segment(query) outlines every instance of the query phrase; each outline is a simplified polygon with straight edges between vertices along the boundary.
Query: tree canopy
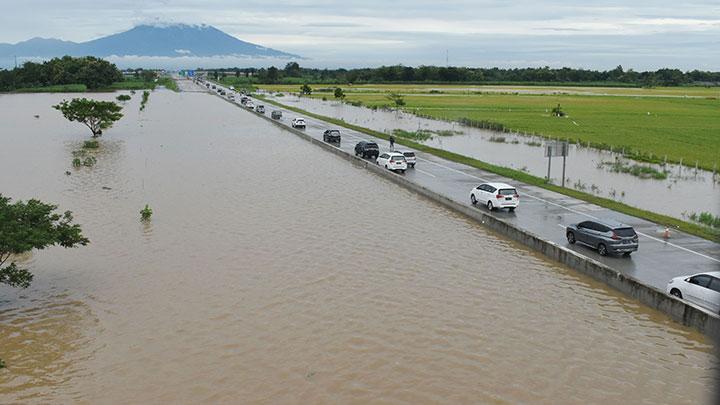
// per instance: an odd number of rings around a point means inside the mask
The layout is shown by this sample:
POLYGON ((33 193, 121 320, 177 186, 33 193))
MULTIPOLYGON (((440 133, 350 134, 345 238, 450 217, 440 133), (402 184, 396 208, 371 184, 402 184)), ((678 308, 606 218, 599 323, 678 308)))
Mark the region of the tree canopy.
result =
POLYGON ((90 56, 77 58, 69 56, 65 56, 61 58, 54 58, 43 63, 25 62, 21 67, 10 70, 0 70, 0 91, 11 91, 22 88, 30 88, 56 85, 77 84, 83 84, 89 89, 96 89, 110 86, 112 83, 123 80, 122 72, 115 65, 102 59, 90 56))
POLYGON ((241 74, 256 82, 269 84, 274 83, 291 84, 314 83, 331 84, 396 83, 535 83, 631 86, 653 85, 674 86, 691 84, 720 85, 720 72, 694 70, 685 72, 669 68, 641 72, 619 66, 607 71, 564 67, 560 68, 540 67, 512 68, 485 68, 423 65, 415 67, 399 65, 370 68, 344 69, 321 69, 300 67, 296 62, 290 62, 281 70, 274 67, 267 68, 242 68, 218 69, 214 72, 228 71, 239 77, 241 74))
POLYGON ((83 236, 79 225, 73 223, 72 213, 68 211, 62 214, 55 212, 57 206, 49 204, 33 199, 26 202, 18 201, 12 204, 10 198, 0 195, 0 284, 5 284, 15 287, 28 288, 34 276, 27 270, 19 267, 12 261, 8 266, 3 267, 12 255, 16 255, 28 252, 34 249, 43 249, 50 246, 57 245, 67 248, 88 244, 89 240, 83 236))
POLYGON ((122 118, 123 114, 121 113, 122 107, 114 102, 108 101, 100 101, 83 98, 74 98, 69 103, 66 99, 53 107, 61 112, 66 119, 79 122, 87 126, 92 132, 92 136, 95 137, 102 135, 102 131, 111 127, 114 122, 122 118))

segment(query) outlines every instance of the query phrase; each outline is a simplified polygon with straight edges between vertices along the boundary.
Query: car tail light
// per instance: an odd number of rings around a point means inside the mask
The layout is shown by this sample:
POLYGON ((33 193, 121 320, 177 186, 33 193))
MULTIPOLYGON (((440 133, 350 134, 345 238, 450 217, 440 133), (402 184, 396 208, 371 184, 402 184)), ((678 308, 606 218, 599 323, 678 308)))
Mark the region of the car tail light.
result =
POLYGON ((504 198, 504 195, 500 194, 497 194, 496 197, 497 199, 501 199, 504 198))
POLYGON ((611 239, 616 240, 620 240, 621 238, 614 232, 613 231, 611 238, 611 239))
POLYGON ((514 194, 514 197, 517 199, 519 199, 519 194, 514 194))

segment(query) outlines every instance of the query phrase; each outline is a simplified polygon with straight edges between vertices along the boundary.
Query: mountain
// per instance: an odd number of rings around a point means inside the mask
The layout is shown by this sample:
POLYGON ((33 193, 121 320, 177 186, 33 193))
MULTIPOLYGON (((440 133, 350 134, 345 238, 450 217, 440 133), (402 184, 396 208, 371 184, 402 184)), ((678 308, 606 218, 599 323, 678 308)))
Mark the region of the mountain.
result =
POLYGON ((166 57, 193 56, 198 57, 231 56, 259 58, 302 58, 297 55, 287 53, 240 40, 212 26, 204 25, 170 24, 168 25, 139 25, 127 31, 85 42, 78 43, 53 39, 35 38, 15 44, 0 44, 0 57, 56 57, 65 55, 78 56, 90 55, 100 57, 119 56, 166 57))

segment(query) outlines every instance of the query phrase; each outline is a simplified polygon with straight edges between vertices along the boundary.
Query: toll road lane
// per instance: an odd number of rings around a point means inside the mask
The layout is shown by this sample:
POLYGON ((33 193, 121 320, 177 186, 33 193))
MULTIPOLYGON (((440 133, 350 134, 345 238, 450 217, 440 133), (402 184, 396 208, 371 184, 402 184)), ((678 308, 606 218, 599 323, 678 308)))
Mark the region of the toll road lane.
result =
MULTIPOLYGON (((521 195, 521 204, 515 212, 500 211, 490 214, 503 219, 544 239, 551 241, 608 266, 647 285, 663 291, 671 278, 684 275, 717 270, 720 263, 720 244, 679 232, 674 232, 671 241, 666 241, 659 237, 661 225, 620 213, 538 187, 523 184, 507 178, 401 146, 394 148, 416 152, 418 169, 408 169, 403 175, 409 180, 458 202, 469 204, 469 195, 472 188, 482 182, 502 182, 514 185, 521 195), (612 219, 633 226, 640 236, 640 249, 629 258, 609 256, 603 257, 589 247, 578 244, 570 245, 565 238, 564 226, 593 218, 603 218, 612 219)), ((289 127, 292 118, 299 117, 305 118, 307 125, 305 133, 322 142, 323 130, 338 127, 333 124, 297 113, 281 107, 273 106, 267 110, 278 109, 284 114, 278 122, 289 127)), ((354 154, 354 145, 361 140, 376 142, 380 146, 381 152, 391 150, 387 141, 339 126, 343 138, 338 148, 349 154, 354 154)), ((256 104, 264 101, 253 100, 256 104)))

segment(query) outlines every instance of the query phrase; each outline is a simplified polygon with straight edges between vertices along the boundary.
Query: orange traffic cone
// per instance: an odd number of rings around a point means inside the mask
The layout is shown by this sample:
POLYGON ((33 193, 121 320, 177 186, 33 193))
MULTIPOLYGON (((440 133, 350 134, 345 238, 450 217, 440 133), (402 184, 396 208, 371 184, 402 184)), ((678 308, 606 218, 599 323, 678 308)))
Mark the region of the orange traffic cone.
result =
POLYGON ((670 237, 670 231, 669 227, 666 226, 663 233, 663 238, 665 239, 669 239, 670 237))

